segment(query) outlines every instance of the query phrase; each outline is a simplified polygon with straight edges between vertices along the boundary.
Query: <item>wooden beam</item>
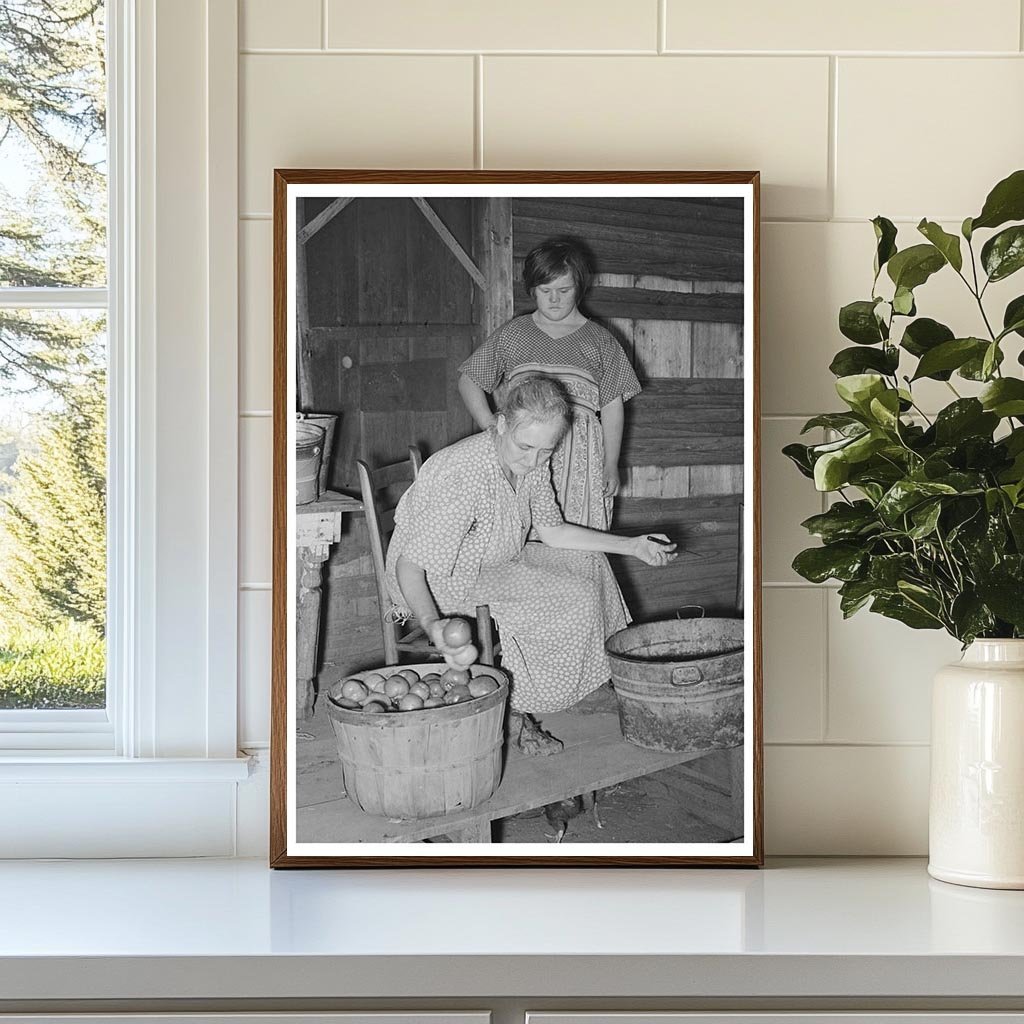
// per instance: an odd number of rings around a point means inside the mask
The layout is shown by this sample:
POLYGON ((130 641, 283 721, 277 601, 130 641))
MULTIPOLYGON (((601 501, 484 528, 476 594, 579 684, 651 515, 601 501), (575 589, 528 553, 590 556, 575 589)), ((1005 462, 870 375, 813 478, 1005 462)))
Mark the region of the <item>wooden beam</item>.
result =
POLYGON ((486 280, 483 292, 479 332, 481 342, 513 316, 512 201, 509 197, 488 197, 478 201, 475 233, 476 253, 486 280))
POLYGON ((413 202, 437 233, 444 243, 481 289, 486 288, 486 282, 484 276, 459 242, 430 206, 428 202, 422 197, 411 197, 413 202))
MULTIPOLYGON (((300 243, 296 248, 296 382, 299 411, 312 412, 312 391, 309 366, 310 358, 308 347, 309 316, 308 305, 308 269, 304 244, 300 243)), ((300 197, 296 202, 297 217, 303 217, 306 200, 300 197)))
POLYGON ((355 197, 341 197, 334 201, 300 230, 297 236, 300 250, 317 232, 342 211, 353 201, 355 197))
MULTIPOLYGON (((588 291, 582 307, 587 313, 598 317, 661 320, 743 323, 744 305, 742 293, 724 293, 706 294, 595 286, 588 291)), ((515 314, 525 313, 534 307, 523 297, 516 295, 515 314)))
POLYGON ((622 245, 644 245, 671 253, 676 250, 725 254, 743 258, 743 239, 742 230, 738 233, 719 231, 703 222, 676 221, 671 218, 649 217, 640 224, 616 217, 613 223, 586 217, 593 211, 583 208, 567 208, 555 214, 542 217, 517 214, 513 218, 516 230, 525 234, 575 235, 592 242, 602 241, 622 245))
MULTIPOLYGON (((661 276, 686 281, 694 280, 715 281, 743 281, 743 259, 738 253, 715 252, 701 246, 698 240, 691 240, 681 246, 648 245, 639 234, 633 243, 618 242, 589 236, 585 230, 573 233, 584 244, 591 258, 595 272, 661 276)), ((520 261, 531 248, 552 237, 552 231, 527 232, 514 221, 515 258, 520 261)))
POLYGON ((407 338, 411 339, 469 337, 474 335, 476 328, 475 324, 389 324, 372 323, 368 324, 342 324, 309 328, 311 337, 328 342, 357 341, 364 339, 384 339, 407 338))

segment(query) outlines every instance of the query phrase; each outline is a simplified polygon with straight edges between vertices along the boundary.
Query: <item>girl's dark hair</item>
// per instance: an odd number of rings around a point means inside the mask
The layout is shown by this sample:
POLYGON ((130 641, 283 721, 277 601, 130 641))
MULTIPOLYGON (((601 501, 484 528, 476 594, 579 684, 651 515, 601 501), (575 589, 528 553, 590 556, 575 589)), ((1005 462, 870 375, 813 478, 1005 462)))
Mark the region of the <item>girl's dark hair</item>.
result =
POLYGON ((571 417, 570 404, 564 388, 559 382, 543 375, 538 374, 525 377, 514 382, 505 394, 500 411, 511 426, 522 423, 561 421, 564 428, 568 426, 571 417))
POLYGON ((546 241, 537 246, 528 253, 524 262, 522 279, 527 292, 531 297, 536 286, 548 283, 567 273, 571 274, 576 287, 575 302, 580 303, 590 283, 591 271, 587 258, 582 249, 572 241, 560 239, 546 241))

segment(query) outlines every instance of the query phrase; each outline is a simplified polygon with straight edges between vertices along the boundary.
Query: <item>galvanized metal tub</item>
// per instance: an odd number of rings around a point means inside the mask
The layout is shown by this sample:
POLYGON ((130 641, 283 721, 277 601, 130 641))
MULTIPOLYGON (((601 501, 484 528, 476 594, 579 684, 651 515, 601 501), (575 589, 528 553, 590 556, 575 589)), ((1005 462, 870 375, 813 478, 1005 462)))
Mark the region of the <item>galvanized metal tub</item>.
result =
POLYGON ((662 621, 632 626, 613 635, 606 643, 623 736, 629 742, 648 749, 682 752, 739 746, 743 743, 744 703, 744 623, 741 619, 697 618, 662 621))

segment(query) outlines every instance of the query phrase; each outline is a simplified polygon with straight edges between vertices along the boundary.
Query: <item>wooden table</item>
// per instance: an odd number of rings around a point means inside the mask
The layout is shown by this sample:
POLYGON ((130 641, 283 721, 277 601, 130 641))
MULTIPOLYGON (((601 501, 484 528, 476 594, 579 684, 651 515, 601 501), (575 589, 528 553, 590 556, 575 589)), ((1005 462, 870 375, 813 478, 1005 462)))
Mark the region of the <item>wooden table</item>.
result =
POLYGON ((312 714, 314 693, 313 682, 316 675, 321 605, 322 568, 329 555, 330 546, 340 540, 343 514, 363 511, 362 501, 337 492, 326 491, 318 501, 296 506, 296 648, 294 654, 296 665, 296 708, 298 721, 307 721, 312 714))
MULTIPOLYGON (((708 751, 663 753, 640 748, 623 740, 616 713, 575 714, 563 713, 544 716, 543 725, 564 741, 565 749, 560 754, 546 757, 526 757, 514 751, 507 759, 502 782, 490 800, 472 810, 435 818, 399 821, 368 814, 343 795, 342 770, 334 743, 333 730, 318 723, 315 747, 305 743, 297 775, 297 839, 301 842, 414 842, 447 834, 456 842, 491 842, 490 823, 511 815, 653 773, 703 757, 708 751)), ((738 836, 743 832, 742 747, 737 747, 731 767, 733 794, 723 824, 738 836)))

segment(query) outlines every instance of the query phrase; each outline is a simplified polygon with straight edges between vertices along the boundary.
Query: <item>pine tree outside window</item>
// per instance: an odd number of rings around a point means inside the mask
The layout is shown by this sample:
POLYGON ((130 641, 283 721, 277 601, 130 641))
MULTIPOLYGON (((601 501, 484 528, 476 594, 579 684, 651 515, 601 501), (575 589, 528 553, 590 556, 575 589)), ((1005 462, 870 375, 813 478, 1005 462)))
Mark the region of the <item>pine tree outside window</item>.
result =
POLYGON ((4 0, 0 5, 0 729, 23 734, 26 746, 43 731, 78 735, 72 746, 104 748, 110 742, 107 683, 107 464, 108 176, 106 3, 102 0, 4 0))

